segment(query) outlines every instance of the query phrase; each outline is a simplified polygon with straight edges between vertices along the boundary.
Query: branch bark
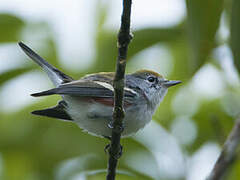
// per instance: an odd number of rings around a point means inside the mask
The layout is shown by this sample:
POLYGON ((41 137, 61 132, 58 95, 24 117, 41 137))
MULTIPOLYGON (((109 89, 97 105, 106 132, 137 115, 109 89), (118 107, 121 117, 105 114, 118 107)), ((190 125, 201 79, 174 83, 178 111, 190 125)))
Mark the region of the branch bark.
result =
POLYGON ((217 161, 214 166, 213 170, 211 171, 210 176, 206 179, 209 180, 220 180, 226 172, 227 170, 234 161, 237 155, 237 150, 240 143, 240 117, 236 122, 232 130, 225 143, 224 144, 222 151, 217 161))
POLYGON ((132 0, 123 0, 123 9, 121 19, 121 25, 120 30, 118 34, 118 55, 117 62, 116 71, 113 83, 114 91, 114 105, 113 118, 112 131, 111 142, 109 150, 108 171, 108 173, 106 179, 109 180, 114 180, 116 175, 116 169, 118 161, 119 155, 121 153, 122 149, 120 143, 121 134, 124 128, 123 127, 124 110, 123 105, 124 90, 125 82, 125 71, 128 45, 133 37, 130 34, 130 22, 131 8, 132 0))

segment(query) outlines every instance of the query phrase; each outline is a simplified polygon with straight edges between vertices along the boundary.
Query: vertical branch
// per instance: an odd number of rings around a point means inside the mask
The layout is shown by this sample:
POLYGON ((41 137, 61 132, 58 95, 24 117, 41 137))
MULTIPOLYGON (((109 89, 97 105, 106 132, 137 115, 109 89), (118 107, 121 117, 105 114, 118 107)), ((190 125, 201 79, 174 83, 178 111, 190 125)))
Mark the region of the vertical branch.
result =
POLYGON ((236 157, 237 153, 237 149, 240 143, 240 119, 238 119, 235 124, 229 136, 224 144, 222 151, 217 161, 214 166, 213 170, 211 171, 210 175, 207 180, 218 180, 222 178, 228 168, 234 161, 236 157))
POLYGON ((114 91, 114 105, 113 118, 112 131, 111 142, 109 150, 108 172, 106 180, 114 180, 115 178, 117 165, 119 156, 122 150, 121 149, 120 141, 122 130, 123 132, 123 122, 124 114, 123 103, 124 91, 125 79, 124 81, 125 74, 125 70, 127 54, 128 46, 131 40, 130 29, 130 22, 131 8, 132 0, 123 0, 123 9, 121 19, 121 25, 120 30, 118 34, 118 55, 117 62, 116 71, 113 83, 114 91))

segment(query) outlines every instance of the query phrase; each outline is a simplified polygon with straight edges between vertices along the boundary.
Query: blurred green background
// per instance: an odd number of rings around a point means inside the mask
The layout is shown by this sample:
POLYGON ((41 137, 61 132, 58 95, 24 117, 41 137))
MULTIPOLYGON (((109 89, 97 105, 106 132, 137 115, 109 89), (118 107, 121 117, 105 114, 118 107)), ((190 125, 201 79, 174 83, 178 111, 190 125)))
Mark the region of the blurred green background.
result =
MULTIPOLYGON (((138 69, 145 68, 157 71, 169 79, 181 80, 183 83, 171 89, 157 110, 151 123, 144 129, 131 138, 123 139, 124 152, 119 164, 117 179, 204 180, 209 173, 220 152, 221 148, 239 113, 240 105, 239 77, 240 65, 240 20, 240 0, 180 0, 158 1, 150 1, 133 1, 132 24, 132 29, 134 36, 129 48, 127 67, 127 72, 133 72, 138 69)), ((76 79, 88 73, 104 71, 114 71, 117 54, 116 43, 117 31, 120 23, 121 1, 117 2, 98 0, 92 1, 70 0, 52 1, 2 0, 0 10, 0 179, 7 180, 89 180, 105 179, 107 163, 107 156, 103 150, 108 141, 100 138, 91 136, 83 132, 74 124, 44 117, 30 115, 31 111, 55 105, 60 98, 56 96, 41 98, 31 98, 29 94, 53 87, 44 72, 27 57, 23 53, 17 45, 17 41, 22 41, 31 47, 49 62, 76 79)), ((240 176, 240 162, 237 158, 226 175, 226 180, 237 180, 240 176)))

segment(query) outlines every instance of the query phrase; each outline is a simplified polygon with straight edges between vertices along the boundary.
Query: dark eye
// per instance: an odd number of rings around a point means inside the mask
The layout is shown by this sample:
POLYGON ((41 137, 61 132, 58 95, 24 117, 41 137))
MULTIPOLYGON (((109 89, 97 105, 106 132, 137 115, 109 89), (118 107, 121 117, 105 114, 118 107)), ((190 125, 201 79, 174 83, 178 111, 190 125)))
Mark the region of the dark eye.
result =
POLYGON ((149 76, 147 80, 150 82, 154 82, 155 81, 155 77, 150 76, 150 78, 149 76))

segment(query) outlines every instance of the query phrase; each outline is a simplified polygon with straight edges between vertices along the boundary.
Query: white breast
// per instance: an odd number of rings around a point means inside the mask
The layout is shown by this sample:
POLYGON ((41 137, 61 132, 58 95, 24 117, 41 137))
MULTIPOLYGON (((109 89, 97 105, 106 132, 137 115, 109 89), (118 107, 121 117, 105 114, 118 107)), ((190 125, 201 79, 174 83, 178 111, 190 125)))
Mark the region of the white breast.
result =
MULTIPOLYGON (((112 107, 103 105, 95 102, 95 103, 88 101, 84 101, 77 97, 64 96, 63 99, 67 102, 68 106, 67 110, 68 114, 72 117, 77 125, 84 130, 91 134, 99 136, 111 136, 111 129, 107 126, 111 120, 113 108, 112 107), (101 115, 101 118, 98 117, 94 118, 94 115, 101 115)), ((124 130, 122 134, 124 136, 128 136, 132 134, 137 132, 137 131, 145 126, 151 120, 153 112, 149 112, 146 105, 141 105, 141 107, 130 107, 124 110, 126 111, 124 122, 124 130)))

